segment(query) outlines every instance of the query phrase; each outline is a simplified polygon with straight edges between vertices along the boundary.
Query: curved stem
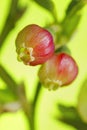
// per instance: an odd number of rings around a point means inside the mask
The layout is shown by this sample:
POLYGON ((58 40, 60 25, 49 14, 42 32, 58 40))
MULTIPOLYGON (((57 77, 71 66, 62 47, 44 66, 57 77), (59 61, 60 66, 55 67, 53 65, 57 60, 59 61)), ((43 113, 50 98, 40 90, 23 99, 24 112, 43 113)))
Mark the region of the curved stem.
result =
POLYGON ((5 82, 9 88, 12 92, 17 94, 16 88, 18 85, 17 84, 13 79, 4 68, 1 64, 0 67, 0 75, 3 80, 4 82, 5 80, 5 82))
POLYGON ((37 85, 35 94, 33 103, 30 103, 30 101, 28 102, 24 91, 23 88, 24 88, 22 84, 22 87, 19 87, 17 88, 18 85, 17 84, 7 72, 3 67, 4 66, 0 65, 0 75, 3 80, 4 82, 5 80, 5 82, 9 88, 14 94, 14 95, 18 97, 22 105, 22 107, 28 121, 29 126, 31 130, 35 130, 35 110, 37 101, 41 90, 41 84, 39 81, 37 85), (18 90, 19 88, 19 92, 18 90))
POLYGON ((35 94, 33 104, 34 108, 35 107, 37 102, 38 97, 41 90, 41 83, 39 82, 38 81, 35 94))
POLYGON ((34 111, 33 113, 34 109, 33 107, 32 104, 29 103, 31 102, 28 102, 26 97, 24 88, 23 84, 20 86, 17 85, 17 84, 7 72, 1 64, 0 66, 0 75, 3 80, 7 85, 12 92, 19 100, 21 102, 22 108, 28 121, 29 126, 31 130, 35 130, 34 127, 34 111))
POLYGON ((18 7, 18 4, 19 0, 11 0, 11 3, 9 13, 7 18, 3 29, 1 34, 0 35, 0 50, 3 44, 6 39, 6 38, 11 30, 15 27, 15 24, 20 18, 23 14, 26 8, 22 8, 18 7))
POLYGON ((31 128, 31 130, 35 130, 35 110, 37 102, 41 89, 41 84, 42 83, 38 82, 36 88, 34 99, 33 103, 32 104, 31 119, 30 117, 31 121, 30 119, 31 124, 30 122, 31 128))

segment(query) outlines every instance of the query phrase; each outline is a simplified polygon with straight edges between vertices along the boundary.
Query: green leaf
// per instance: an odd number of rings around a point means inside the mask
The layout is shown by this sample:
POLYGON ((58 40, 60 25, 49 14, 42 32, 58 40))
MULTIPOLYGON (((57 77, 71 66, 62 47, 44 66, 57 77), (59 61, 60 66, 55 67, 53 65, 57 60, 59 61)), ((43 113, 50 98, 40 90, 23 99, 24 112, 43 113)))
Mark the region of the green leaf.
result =
POLYGON ((15 96, 16 94, 17 96, 17 89, 18 85, 12 77, 10 74, 9 76, 9 74, 6 70, 1 64, 0 67, 0 75, 2 79, 6 84, 10 91, 11 90, 15 96))
POLYGON ((84 3, 82 0, 72 0, 68 6, 66 11, 66 15, 62 23, 63 29, 63 31, 62 32, 69 37, 71 37, 71 36, 76 29, 81 17, 81 15, 79 11, 83 8, 81 7, 84 7, 85 4, 84 3))
POLYGON ((71 37, 72 38, 73 37, 76 30, 81 17, 81 15, 77 14, 76 14, 71 17, 72 18, 66 17, 65 19, 61 24, 61 28, 60 32, 58 32, 56 40, 56 43, 59 45, 57 46, 62 46, 67 44, 71 37))
POLYGON ((72 35, 76 30, 76 29, 81 17, 81 15, 76 14, 74 15, 70 18, 66 18, 66 19, 63 24, 63 26, 62 24, 63 28, 62 35, 66 35, 69 39, 72 35))
POLYGON ((81 0, 72 0, 68 6, 67 8, 65 17, 61 23, 61 32, 58 33, 57 43, 61 45, 63 45, 67 43, 70 39, 71 37, 72 39, 72 36, 76 30, 81 18, 81 16, 80 12, 82 8, 83 6, 84 8, 85 3, 81 0))
POLYGON ((77 107, 79 113, 84 122, 86 122, 87 124, 87 79, 85 80, 84 81, 82 84, 80 92, 78 96, 78 100, 77 107))
POLYGON ((64 52, 68 54, 72 54, 71 53, 70 49, 66 46, 65 45, 63 46, 59 47, 61 48, 56 49, 56 53, 59 53, 64 52))
POLYGON ((79 119, 80 121, 80 119, 75 107, 71 106, 70 107, 62 105, 63 104, 59 104, 58 107, 63 117, 69 119, 67 118, 75 119, 76 117, 77 121, 79 119))
POLYGON ((78 11, 82 9, 82 7, 86 4, 82 1, 84 0, 72 0, 68 6, 66 11, 66 15, 69 15, 69 18, 71 16, 72 18, 72 15, 76 14, 78 11))
POLYGON ((54 22, 57 23, 58 23, 56 11, 54 4, 52 0, 32 0, 34 1, 38 4, 45 9, 49 11, 54 19, 54 22))
POLYGON ((56 118, 58 119, 57 120, 61 121, 66 124, 69 125, 70 125, 77 129, 78 130, 87 130, 87 124, 82 121, 80 117, 76 108, 72 106, 70 107, 68 107, 60 104, 59 103, 58 108, 60 111, 61 112, 61 116, 56 118))
POLYGON ((49 11, 51 11, 52 12, 54 8, 54 4, 53 4, 52 0, 34 0, 35 2, 41 6, 49 11))
POLYGON ((66 11, 67 15, 73 8, 74 7, 78 4, 78 0, 71 0, 71 1, 66 11))
POLYGON ((6 38, 11 30, 13 30, 15 26, 17 21, 21 18, 26 10, 26 7, 22 7, 22 9, 19 5, 19 0, 11 0, 11 4, 9 8, 9 12, 6 20, 2 31, 0 37, 0 49, 2 49, 3 45, 5 42, 3 42, 7 39, 6 38))

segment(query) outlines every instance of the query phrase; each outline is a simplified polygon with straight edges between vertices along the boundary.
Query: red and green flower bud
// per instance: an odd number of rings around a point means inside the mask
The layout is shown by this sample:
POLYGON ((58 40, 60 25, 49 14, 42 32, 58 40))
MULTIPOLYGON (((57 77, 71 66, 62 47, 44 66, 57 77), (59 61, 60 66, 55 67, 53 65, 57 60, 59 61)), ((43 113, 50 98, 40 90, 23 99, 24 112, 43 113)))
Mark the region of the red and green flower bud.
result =
POLYGON ((46 63, 42 65, 40 69, 38 74, 41 82, 44 86, 45 87, 49 89, 49 90, 54 89, 52 90, 56 90, 58 87, 67 85, 71 83, 76 77, 78 73, 78 67, 75 61, 72 57, 67 54, 63 53, 59 53, 61 54, 56 54, 51 57, 46 63))
POLYGON ((46 29, 40 27, 40 26, 33 24, 27 26, 22 30, 20 31, 16 39, 16 50, 18 54, 18 58, 19 60, 24 62, 27 65, 32 65, 32 66, 44 63, 45 62, 53 55, 54 51, 54 44, 52 36, 46 29))

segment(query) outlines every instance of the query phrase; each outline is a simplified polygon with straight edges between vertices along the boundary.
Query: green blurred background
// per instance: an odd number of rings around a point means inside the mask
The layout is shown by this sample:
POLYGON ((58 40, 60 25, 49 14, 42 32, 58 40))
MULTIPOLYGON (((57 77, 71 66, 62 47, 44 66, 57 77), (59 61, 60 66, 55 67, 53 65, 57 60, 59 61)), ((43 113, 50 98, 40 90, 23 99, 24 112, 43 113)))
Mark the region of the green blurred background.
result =
MULTIPOLYGON (((77 102, 78 93, 80 89, 80 85, 87 74, 87 5, 81 10, 81 14, 82 16, 80 22, 75 33, 72 38, 69 42, 68 47, 70 48, 72 55, 77 62, 77 63, 79 67, 79 74, 77 78, 72 84, 67 87, 60 89, 56 91, 49 91, 43 87, 43 91, 41 92, 40 96, 36 110, 37 110, 36 117, 36 124, 37 130, 76 130, 72 127, 64 124, 60 122, 55 120, 54 117, 58 112, 57 110, 56 103, 62 103, 67 105, 71 105, 75 106, 77 102)), ((43 26, 51 21, 53 21, 53 19, 49 12, 42 8, 34 2, 33 3, 29 0, 20 0, 20 4, 21 6, 25 6, 27 5, 28 7, 25 13, 16 24, 15 28, 10 32, 6 40, 0 53, 0 61, 1 63, 6 69, 9 73, 17 82, 24 81, 27 91, 27 97, 31 99, 32 101, 33 97, 35 88, 35 84, 36 84, 38 79, 37 74, 39 67, 34 67, 26 66, 22 63, 17 61, 17 57, 15 49, 15 39, 19 31, 24 27, 29 24, 34 23, 43 26)), ((12 114, 10 113, 4 114, 0 116, 0 130, 27 130, 27 122, 22 110, 12 114)), ((2 0, 0 6, 0 32, 2 31, 6 18, 7 17, 11 0, 2 0)), ((65 11, 70 1, 71 0, 53 0, 54 3, 56 7, 57 12, 57 16, 60 22, 62 20, 65 15, 65 11)), ((5 87, 5 83, 0 79, 0 85, 3 89, 2 85, 3 86, 5 87)), ((60 112, 59 115, 60 117, 60 112)))

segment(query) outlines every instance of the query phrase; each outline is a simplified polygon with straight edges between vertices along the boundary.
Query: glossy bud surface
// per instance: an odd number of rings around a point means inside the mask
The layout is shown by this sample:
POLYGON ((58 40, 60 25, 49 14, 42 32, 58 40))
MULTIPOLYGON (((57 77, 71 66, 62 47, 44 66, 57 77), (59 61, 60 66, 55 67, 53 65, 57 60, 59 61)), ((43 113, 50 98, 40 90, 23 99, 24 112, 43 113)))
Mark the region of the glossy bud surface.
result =
POLYGON ((33 24, 26 26, 25 28, 20 31, 16 39, 16 51, 18 55, 18 59, 19 61, 23 61, 24 63, 24 64, 28 65, 32 65, 32 66, 44 63, 45 62, 53 55, 54 51, 54 45, 52 35, 45 29, 37 25, 33 24))
POLYGON ((49 89, 50 91, 51 89, 56 90, 58 87, 70 84, 76 77, 78 73, 78 67, 75 61, 72 57, 67 54, 63 53, 59 53, 61 54, 54 54, 46 63, 42 65, 40 69, 38 74, 39 76, 39 78, 41 82, 44 86, 45 87, 49 89))

